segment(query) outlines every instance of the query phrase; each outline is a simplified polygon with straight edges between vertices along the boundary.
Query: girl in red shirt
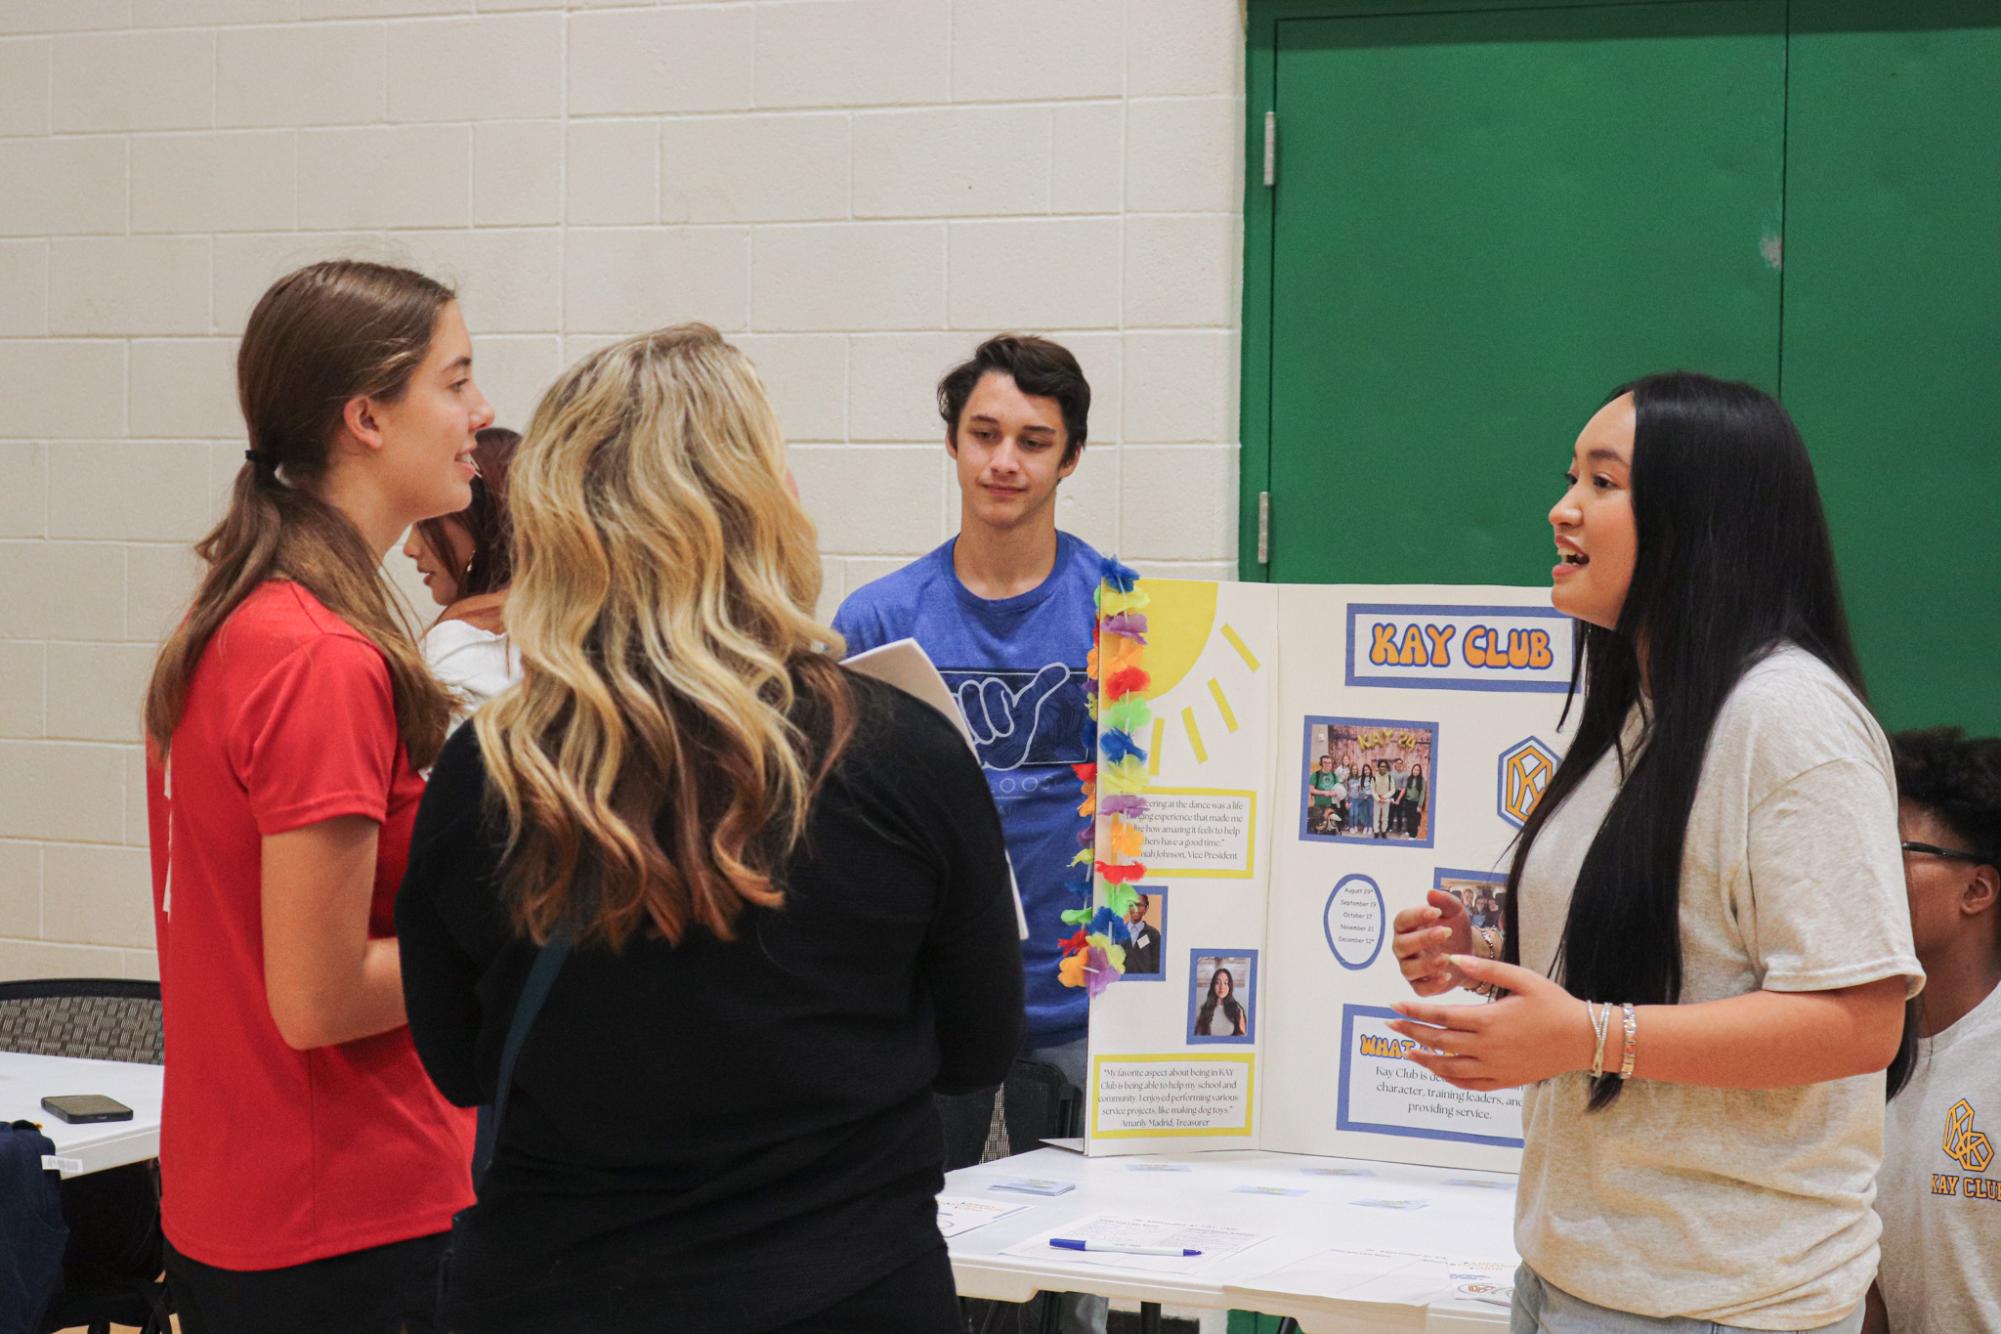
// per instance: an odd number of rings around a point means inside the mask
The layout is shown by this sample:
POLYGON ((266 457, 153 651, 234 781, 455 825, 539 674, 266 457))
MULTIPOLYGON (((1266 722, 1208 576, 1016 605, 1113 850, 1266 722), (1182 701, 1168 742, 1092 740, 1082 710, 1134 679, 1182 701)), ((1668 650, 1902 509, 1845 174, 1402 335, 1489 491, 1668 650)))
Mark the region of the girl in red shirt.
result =
POLYGON ((445 736, 451 701, 430 675, 380 576, 380 560, 413 522, 463 509, 469 501, 474 436, 493 416, 471 377, 471 343, 451 291, 416 272, 338 260, 304 268, 274 283, 250 316, 238 358, 239 391, 250 443, 223 520, 196 548, 208 566, 192 607, 157 659, 147 701, 149 819, 167 1052, 161 1150, 168 1273, 184 1332, 430 1330, 437 1263, 454 1212, 470 1203, 470 1116, 451 1107, 428 1083, 407 1031, 392 910, 423 780, 445 736))

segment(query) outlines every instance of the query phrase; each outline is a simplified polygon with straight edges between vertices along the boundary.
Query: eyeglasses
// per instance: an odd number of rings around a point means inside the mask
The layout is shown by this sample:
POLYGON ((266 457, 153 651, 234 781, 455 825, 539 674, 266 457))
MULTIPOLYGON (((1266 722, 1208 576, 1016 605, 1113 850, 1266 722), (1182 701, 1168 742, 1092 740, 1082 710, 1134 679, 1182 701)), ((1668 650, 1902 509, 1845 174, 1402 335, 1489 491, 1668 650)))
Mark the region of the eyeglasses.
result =
POLYGON ((1923 842, 1905 840, 1900 844, 1902 850, 1906 851, 1977 864, 1991 864, 1992 859, 1975 852, 1950 849, 1923 842))

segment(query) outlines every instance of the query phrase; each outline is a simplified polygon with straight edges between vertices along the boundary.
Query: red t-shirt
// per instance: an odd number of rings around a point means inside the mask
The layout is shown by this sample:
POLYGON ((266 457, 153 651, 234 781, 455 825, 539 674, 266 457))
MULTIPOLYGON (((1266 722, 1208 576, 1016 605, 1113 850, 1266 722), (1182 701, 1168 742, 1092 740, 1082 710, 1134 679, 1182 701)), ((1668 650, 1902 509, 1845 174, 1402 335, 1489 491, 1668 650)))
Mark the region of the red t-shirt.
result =
POLYGON ((166 1052, 161 1149, 164 1230, 177 1250, 199 1262, 240 1271, 278 1268, 448 1230, 453 1212, 470 1204, 471 1114, 450 1106, 427 1079, 406 1026, 364 1039, 301 1052, 284 1042, 269 1011, 263 970, 261 838, 342 816, 362 815, 381 824, 369 933, 394 936, 393 907, 423 786, 398 738, 388 668, 378 650, 296 583, 273 580, 249 595, 218 629, 196 667, 171 748, 169 773, 150 765, 148 803, 166 1052))

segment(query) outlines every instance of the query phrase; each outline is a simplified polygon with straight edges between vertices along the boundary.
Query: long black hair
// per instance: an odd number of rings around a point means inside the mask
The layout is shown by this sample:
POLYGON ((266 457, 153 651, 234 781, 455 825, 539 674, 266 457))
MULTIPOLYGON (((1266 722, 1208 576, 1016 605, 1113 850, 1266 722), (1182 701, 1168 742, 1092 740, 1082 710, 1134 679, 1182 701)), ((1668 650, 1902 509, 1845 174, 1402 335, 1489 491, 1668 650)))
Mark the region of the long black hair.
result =
POLYGON ((1245 1011, 1235 995, 1234 975, 1226 968, 1219 965, 1213 972, 1209 982, 1208 993, 1198 1013, 1196 1024, 1197 1035, 1205 1035, 1220 1000, 1227 1018, 1241 1033, 1245 1026, 1245 1011), (1231 995, 1219 997, 1216 986, 1216 975, 1231 976, 1231 995))
MULTIPOLYGON (((1530 851, 1547 822, 1605 753, 1617 746, 1624 780, 1580 867, 1552 975, 1577 996, 1606 1003, 1675 1004, 1681 992, 1680 882, 1687 828, 1707 743, 1725 700, 1748 667, 1779 645, 1793 643, 1824 662, 1867 701, 1841 598, 1832 546, 1813 470, 1798 430, 1781 404, 1753 386, 1684 371, 1644 376, 1611 392, 1606 401, 1631 393, 1637 414, 1629 488, 1638 544, 1630 586, 1614 629, 1579 623, 1567 716, 1584 686, 1577 734, 1517 841, 1503 907, 1506 962, 1519 963, 1519 886, 1530 851), (1648 658, 1645 743, 1632 755, 1619 745, 1622 726, 1643 692, 1638 644, 1648 658)), ((1622 1082, 1609 1074, 1594 1083, 1589 1104, 1595 1111, 1617 1096, 1622 1082)))

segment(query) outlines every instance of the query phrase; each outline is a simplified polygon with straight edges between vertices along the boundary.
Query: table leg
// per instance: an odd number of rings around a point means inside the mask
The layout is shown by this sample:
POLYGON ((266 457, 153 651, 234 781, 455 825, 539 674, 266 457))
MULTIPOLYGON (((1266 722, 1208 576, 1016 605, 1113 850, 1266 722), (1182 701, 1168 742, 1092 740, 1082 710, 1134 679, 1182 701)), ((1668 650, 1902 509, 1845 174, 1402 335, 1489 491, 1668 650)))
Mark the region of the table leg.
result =
POLYGON ((1160 1303, 1142 1302, 1140 1309, 1140 1324, 1141 1334, 1161 1334, 1162 1324, 1162 1313, 1160 1303))

